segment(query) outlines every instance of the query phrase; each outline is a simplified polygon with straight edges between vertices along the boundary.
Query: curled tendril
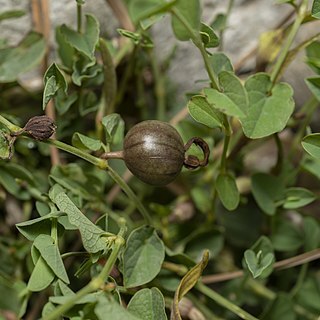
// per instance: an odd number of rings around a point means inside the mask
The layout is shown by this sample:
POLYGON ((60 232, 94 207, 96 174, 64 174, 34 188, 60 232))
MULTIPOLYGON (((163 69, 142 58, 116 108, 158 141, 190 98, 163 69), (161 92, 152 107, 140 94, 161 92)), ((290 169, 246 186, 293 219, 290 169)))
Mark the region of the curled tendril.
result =
POLYGON ((208 144, 201 138, 199 137, 193 137, 184 145, 185 152, 190 148, 192 144, 194 144, 200 147, 203 152, 204 158, 201 160, 197 157, 193 155, 185 155, 184 166, 188 169, 193 170, 199 167, 203 167, 207 165, 208 163, 210 152, 208 144))

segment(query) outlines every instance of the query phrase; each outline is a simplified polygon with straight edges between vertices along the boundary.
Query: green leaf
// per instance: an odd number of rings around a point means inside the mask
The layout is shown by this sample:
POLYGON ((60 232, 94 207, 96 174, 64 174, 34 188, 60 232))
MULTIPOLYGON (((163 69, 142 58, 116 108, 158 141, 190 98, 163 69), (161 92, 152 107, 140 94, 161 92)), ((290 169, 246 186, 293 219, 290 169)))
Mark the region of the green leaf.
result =
POLYGON ((278 218, 274 223, 271 239, 275 250, 282 251, 292 251, 296 250, 302 246, 303 242, 303 237, 301 232, 298 228, 285 218, 278 218))
POLYGON ((114 136, 121 121, 122 120, 120 115, 115 113, 103 117, 102 122, 102 124, 105 130, 106 139, 107 143, 112 143, 113 139, 113 135, 114 136))
POLYGON ((255 199, 259 207, 266 213, 270 215, 274 215, 276 211, 277 205, 278 207, 277 201, 283 198, 284 190, 284 186, 281 180, 277 177, 263 173, 257 173, 252 176, 251 181, 252 181, 251 186, 252 192, 255 199))
POLYGON ((57 91, 61 89, 62 90, 63 90, 65 94, 67 91, 67 83, 65 78, 63 74, 59 68, 55 63, 52 63, 50 67, 47 70, 44 76, 44 80, 45 84, 43 96, 43 102, 42 106, 43 110, 44 110, 47 104, 50 100, 50 99, 56 95, 57 91))
POLYGON ((79 104, 79 112, 82 117, 92 112, 96 112, 98 109, 98 108, 100 101, 99 101, 97 96, 93 91, 89 91, 89 92, 83 94, 82 99, 80 99, 79 104))
POLYGON ((217 36, 212 28, 206 24, 201 22, 201 27, 200 32, 201 38, 203 43, 206 48, 213 48, 218 46, 220 42, 218 36, 217 36))
POLYGON ((216 183, 216 189, 220 199, 223 205, 227 210, 231 211, 236 209, 239 204, 240 199, 240 195, 236 184, 235 178, 231 175, 227 173, 226 174, 220 173, 217 178, 216 183))
POLYGON ((36 186, 37 185, 34 177, 32 173, 23 166, 19 164, 15 163, 7 163, 4 167, 9 174, 16 179, 18 179, 21 181, 27 182, 28 184, 32 186, 36 186))
POLYGON ((126 30, 122 29, 117 29, 118 32, 123 36, 128 38, 133 41, 133 42, 135 45, 139 45, 142 47, 148 48, 152 48, 154 46, 153 43, 152 39, 146 34, 144 33, 139 33, 126 30))
POLYGON ((40 234, 34 241, 33 245, 38 249, 42 257, 57 277, 66 283, 69 283, 68 275, 67 274, 57 245, 54 242, 51 236, 42 234, 40 234))
MULTIPOLYGON (((143 30, 147 30, 148 29, 153 25, 159 21, 163 18, 164 18, 164 13, 159 13, 161 14, 152 15, 152 16, 141 21, 140 20, 140 25, 143 30)), ((172 1, 173 5, 175 2, 176 1, 172 1)))
POLYGON ((195 261, 199 261, 201 258, 204 251, 207 249, 210 255, 210 259, 213 259, 217 257, 223 248, 224 238, 220 231, 218 231, 216 227, 208 227, 204 228, 199 228, 193 231, 189 236, 184 239, 182 243, 181 242, 178 244, 184 244, 185 241, 184 249, 184 253, 195 261))
POLYGON ((205 97, 200 95, 196 95, 191 98, 191 99, 188 104, 188 109, 190 114, 194 120, 209 127, 210 128, 222 127, 223 125, 223 117, 220 112, 216 110, 210 105, 205 97))
POLYGON ((216 31, 222 31, 226 28, 226 24, 227 18, 226 14, 221 13, 217 14, 210 26, 216 31))
POLYGON ((2 130, 1 132, 0 130, 0 159, 8 159, 10 156, 10 149, 9 142, 6 137, 2 130))
POLYGON ((319 248, 320 244, 320 226, 318 221, 312 217, 305 217, 303 220, 303 227, 305 243, 305 249, 306 251, 310 251, 319 248))
POLYGON ((258 278, 262 274, 264 270, 270 266, 273 263, 274 259, 274 255, 270 253, 267 254, 261 258, 255 254, 252 250, 246 250, 244 254, 245 261, 249 270, 254 278, 258 278))
POLYGON ((248 93, 249 103, 248 116, 242 119, 241 120, 244 133, 249 138, 256 139, 268 136, 274 133, 282 131, 285 127, 294 109, 294 102, 292 98, 293 90, 288 84, 282 83, 278 83, 273 86, 269 75, 262 73, 258 73, 248 78, 245 84, 245 87, 248 93))
MULTIPOLYGON (((72 68, 73 71, 71 76, 72 82, 78 86, 80 86, 85 82, 94 79, 99 79, 98 75, 101 74, 102 76, 102 66, 97 64, 96 64, 94 60, 90 60, 87 56, 79 55, 75 60, 73 65, 72 68)), ((89 90, 88 94, 90 93, 94 95, 94 92, 90 91, 89 90)))
MULTIPOLYGON (((0 293, 1 297, 0 302, 0 310, 5 310, 14 312, 14 314, 20 315, 19 310, 24 309, 24 301, 29 297, 26 293, 26 284, 20 280, 12 279, 5 280, 8 275, 3 274, 0 281, 0 293)), ((0 320, 8 320, 8 319, 0 316, 0 320)), ((19 320, 23 318, 19 316, 19 320)))
POLYGON ((308 155, 306 155, 303 160, 301 164, 302 169, 309 173, 315 177, 320 180, 320 159, 315 158, 308 155))
POLYGON ((51 231, 51 228, 52 224, 50 220, 52 216, 51 214, 45 216, 37 218, 16 224, 16 226, 20 233, 26 237, 29 241, 34 241, 39 234, 45 234, 50 235, 51 231))
POLYGON ((36 264, 29 279, 28 284, 27 286, 28 290, 35 292, 41 291, 48 287, 54 279, 55 275, 51 269, 47 264, 44 259, 40 256, 36 263, 36 264))
POLYGON ((224 53, 218 52, 214 52, 209 58, 209 60, 215 74, 218 75, 223 71, 226 71, 233 72, 233 67, 230 60, 224 53))
POLYGON ((179 307, 179 301, 195 286, 207 264, 209 259, 209 252, 205 251, 203 254, 202 260, 186 273, 186 275, 182 278, 178 287, 175 293, 172 305, 171 317, 169 318, 172 320, 180 320, 182 319, 180 314, 179 307))
POLYGON ((246 268, 248 268, 254 278, 265 278, 269 276, 273 270, 273 266, 275 259, 273 248, 271 241, 265 236, 261 236, 250 249, 245 251, 244 255, 243 264, 246 268))
POLYGON ((109 297, 105 296, 101 296, 98 298, 98 302, 95 307, 95 313, 97 316, 99 320, 105 320, 107 314, 107 317, 113 320, 141 320, 141 318, 137 317, 124 308, 124 307, 113 299, 109 297))
POLYGON ((70 223, 78 228, 82 237, 83 245, 86 250, 91 253, 96 253, 100 251, 105 251, 107 248, 107 244, 106 239, 102 236, 106 233, 90 221, 76 206, 64 192, 64 190, 58 185, 54 185, 49 192, 49 196, 53 203, 55 203, 60 210, 66 213, 69 219, 70 223))
POLYGON ((72 137, 72 145, 76 147, 77 148, 88 151, 88 150, 93 151, 97 151, 101 149, 102 145, 101 141, 89 137, 77 132, 75 132, 72 137))
POLYGON ((25 15, 25 11, 19 10, 10 10, 0 13, 0 21, 8 19, 18 18, 25 15))
POLYGON ((123 268, 124 286, 127 288, 138 286, 147 283, 156 277, 160 271, 162 263, 164 259, 165 252, 163 243, 153 228, 148 226, 143 226, 135 230, 129 235, 123 257, 123 268))
POLYGON ((55 100, 55 107, 59 114, 60 115, 64 115, 77 100, 78 99, 78 95, 77 92, 73 92, 70 94, 65 94, 63 91, 59 90, 58 89, 57 94, 55 100))
POLYGON ((311 11, 312 16, 317 19, 320 19, 320 0, 314 0, 311 11))
POLYGON ((176 1, 165 1, 165 2, 161 0, 136 0, 134 1, 130 1, 128 6, 128 10, 131 18, 134 23, 141 22, 143 20, 151 18, 162 13, 164 13, 170 9, 170 7, 174 5, 176 1))
POLYGON ((95 60, 94 55, 95 48, 98 42, 99 38, 99 24, 96 18, 92 15, 86 13, 86 23, 84 28, 83 33, 79 33, 73 30, 67 26, 63 24, 60 30, 62 34, 65 38, 68 43, 78 51, 85 55, 91 60, 95 60))
MULTIPOLYGON (((186 21, 190 26, 195 33, 198 34, 200 30, 200 23, 201 9, 199 0, 177 0, 176 4, 174 5, 174 9, 179 12, 179 13, 186 21)), ((191 38, 190 31, 186 28, 184 24, 182 24, 178 18, 173 14, 172 17, 172 27, 175 35, 177 39, 183 41, 187 41, 191 38)))
POLYGON ((305 81, 308 87, 318 101, 320 101, 320 76, 314 76, 312 77, 306 78, 305 81))
MULTIPOLYGON (((211 194, 209 190, 204 190, 203 188, 194 186, 191 191, 191 194, 192 200, 197 209, 201 212, 205 214, 208 214, 212 207, 212 202, 207 200, 210 199, 211 194)), ((189 209, 193 210, 192 204, 189 209)), ((187 205, 191 205, 188 202, 187 205)), ((166 210, 169 207, 165 207, 166 210)), ((169 211, 168 215, 171 212, 169 211)))
POLYGON ((2 185, 6 190, 17 198, 22 200, 26 200, 30 198, 30 197, 29 193, 25 190, 23 190, 21 186, 17 181, 15 177, 10 174, 6 168, 7 167, 0 167, 0 185, 2 185))
POLYGON ((320 43, 319 41, 315 41, 306 47, 306 52, 307 58, 306 63, 318 74, 320 74, 320 43))
POLYGON ((217 90, 209 88, 204 89, 204 92, 207 97, 208 102, 215 108, 225 114, 239 118, 243 118, 246 117, 248 106, 248 98, 246 92, 241 83, 239 79, 231 72, 221 71, 219 74, 219 82, 221 86, 222 92, 220 92, 217 90))
POLYGON ((46 45, 42 35, 34 32, 29 32, 25 37, 19 44, 17 47, 11 48, 7 48, 0 50, 0 82, 11 82, 16 80, 20 74, 24 73, 30 70, 41 62, 42 58, 44 57, 46 45))
POLYGON ((55 35, 56 37, 56 41, 58 45, 58 47, 57 51, 62 62, 64 66, 71 70, 73 65, 74 55, 75 50, 66 39, 64 35, 62 30, 62 26, 58 26, 56 29, 55 35))
POLYGON ((315 134, 311 134, 304 137, 302 141, 302 145, 305 151, 315 158, 320 159, 320 133, 313 133, 315 134))
POLYGON ((283 207, 286 209, 295 209, 303 207, 311 203, 318 198, 316 196, 314 193, 307 189, 298 187, 293 187, 288 189, 287 188, 285 195, 285 201, 283 207))
POLYGON ((166 320, 167 318, 165 311, 165 305, 163 296, 159 289, 153 287, 152 289, 145 288, 140 290, 134 294, 130 301, 128 305, 128 311, 137 317, 142 320, 166 320))
POLYGON ((297 294, 296 300, 298 304, 309 310, 315 314, 319 314, 320 312, 320 307, 319 303, 320 299, 320 284, 318 276, 315 274, 312 276, 310 276, 306 279, 303 282, 300 289, 297 294))

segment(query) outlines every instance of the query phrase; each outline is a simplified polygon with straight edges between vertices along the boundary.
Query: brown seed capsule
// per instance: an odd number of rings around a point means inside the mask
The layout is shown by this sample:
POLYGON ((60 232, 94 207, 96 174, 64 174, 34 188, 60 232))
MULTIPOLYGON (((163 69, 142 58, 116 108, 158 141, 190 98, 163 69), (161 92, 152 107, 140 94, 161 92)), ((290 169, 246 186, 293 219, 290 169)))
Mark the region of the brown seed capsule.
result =
POLYGON ((184 152, 185 153, 183 141, 178 132, 172 126, 167 123, 155 120, 148 120, 135 125, 127 134, 124 140, 124 160, 129 170, 141 180, 149 184, 158 186, 165 185, 173 181, 180 172, 185 160, 184 152))
POLYGON ((23 129, 23 131, 27 133, 32 137, 37 140, 41 140, 39 141, 45 140, 51 137, 54 133, 56 129, 56 125, 54 124, 53 120, 45 115, 41 116, 35 116, 29 119, 29 121, 28 121, 23 129))
POLYGON ((191 170, 201 167, 206 166, 208 162, 210 150, 206 142, 202 139, 198 137, 193 137, 184 145, 182 139, 177 130, 167 123, 155 120, 150 120, 139 123, 129 130, 124 140, 124 150, 120 151, 106 152, 100 156, 104 159, 123 159, 131 172, 138 178, 146 183, 153 185, 160 186, 166 185, 174 180, 180 172, 183 166, 191 170), (196 156, 185 154, 193 143, 202 149, 204 157, 200 161, 196 156))

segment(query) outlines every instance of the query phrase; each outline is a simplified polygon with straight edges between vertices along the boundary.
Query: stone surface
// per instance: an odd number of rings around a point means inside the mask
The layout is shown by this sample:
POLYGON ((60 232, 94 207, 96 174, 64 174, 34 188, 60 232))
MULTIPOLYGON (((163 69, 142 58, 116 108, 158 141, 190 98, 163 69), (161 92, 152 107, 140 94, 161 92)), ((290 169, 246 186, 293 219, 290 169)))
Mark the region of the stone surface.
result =
MULTIPOLYGON (((288 5, 275 5, 271 0, 235 0, 228 22, 228 27, 224 37, 224 50, 231 60, 235 64, 246 54, 256 47, 260 34, 276 26, 288 13, 292 8, 288 5)), ((172 35, 170 17, 166 17, 153 26, 152 30, 159 59, 165 59, 176 45, 176 52, 168 73, 169 78, 177 92, 177 100, 180 106, 186 102, 185 93, 200 88, 202 84, 196 82, 207 77, 199 52, 190 42, 178 42, 172 35)), ((18 19, 0 21, 1 37, 9 39, 9 44, 15 45, 31 28, 31 1, 10 0, 0 0, 1 11, 12 9, 21 9, 27 12, 27 15, 18 19)), ((102 34, 107 35, 111 37, 117 35, 116 30, 118 23, 105 0, 86 1, 84 12, 92 13, 100 20, 102 34)), ((52 29, 63 23, 72 26, 76 26, 76 2, 68 0, 51 1, 50 0, 50 14, 52 29)), ((312 72, 303 64, 303 58, 299 57, 290 67, 285 76, 285 80, 291 83, 294 87, 298 104, 303 103, 307 96, 308 92, 303 79, 312 72)), ((207 0, 202 0, 203 8, 203 20, 208 23, 213 20, 217 13, 224 13, 229 1, 207 0)), ((314 26, 306 26, 306 31, 299 34, 301 41, 306 33, 316 32, 314 26)), ((255 59, 251 59, 246 67, 250 69, 254 66, 255 59)), ((54 48, 54 31, 50 38, 54 48)))

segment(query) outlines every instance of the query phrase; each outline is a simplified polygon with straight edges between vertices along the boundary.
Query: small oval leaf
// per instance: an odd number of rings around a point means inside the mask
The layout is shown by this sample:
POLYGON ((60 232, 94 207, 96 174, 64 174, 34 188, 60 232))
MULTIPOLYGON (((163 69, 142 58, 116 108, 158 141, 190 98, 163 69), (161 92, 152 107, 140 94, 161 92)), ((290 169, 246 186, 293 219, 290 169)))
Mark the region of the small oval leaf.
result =
POLYGON ((154 279, 160 271, 165 255, 165 249, 162 241, 157 234, 154 228, 147 226, 143 226, 132 231, 128 238, 123 257, 123 268, 124 284, 126 288, 142 285, 154 279))
POLYGON ((218 193, 220 199, 222 203, 225 208, 231 211, 236 209, 239 203, 240 199, 240 197, 236 182, 233 176, 229 174, 219 174, 216 181, 216 189, 218 193))

